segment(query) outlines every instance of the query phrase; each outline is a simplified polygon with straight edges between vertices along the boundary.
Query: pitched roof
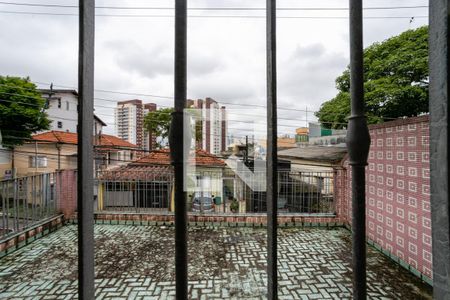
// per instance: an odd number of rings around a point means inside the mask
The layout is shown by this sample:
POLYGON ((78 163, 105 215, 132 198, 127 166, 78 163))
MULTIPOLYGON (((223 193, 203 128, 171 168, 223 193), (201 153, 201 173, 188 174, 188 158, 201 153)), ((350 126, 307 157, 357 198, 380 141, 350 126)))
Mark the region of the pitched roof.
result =
POLYGON ((102 124, 102 126, 107 126, 107 124, 96 115, 94 113, 94 119, 98 121, 98 122, 102 124))
POLYGON ((116 136, 104 134, 100 134, 102 135, 99 135, 100 145, 103 146, 112 146, 128 148, 137 148, 137 146, 116 136))
MULTIPOLYGON (((50 131, 42 133, 31 136, 33 140, 43 143, 55 143, 70 144, 77 145, 78 137, 76 133, 60 131, 50 131)), ((106 148, 111 147, 136 148, 137 146, 124 140, 112 135, 101 134, 99 137, 100 144, 96 146, 104 147, 105 145, 106 148)))
POLYGON ((168 165, 130 165, 122 166, 109 170, 103 171, 99 174, 99 178, 103 180, 122 180, 127 181, 132 180, 155 181, 163 182, 167 181, 171 181, 173 176, 173 170, 172 166, 168 165))
MULTIPOLYGON (((164 149, 160 150, 156 150, 138 160, 111 170, 102 172, 99 177, 104 180, 123 180, 127 181, 132 180, 155 181, 163 182, 172 180, 173 174, 173 168, 171 164, 170 153, 170 149, 164 149)), ((203 150, 196 150, 196 166, 221 167, 225 166, 225 162, 221 159, 203 150)))
POLYGON ((61 143, 77 145, 77 134, 75 133, 60 131, 47 131, 49 132, 44 132, 39 134, 33 135, 32 138, 33 140, 38 141, 45 143, 61 143))
MULTIPOLYGON (((160 150, 156 150, 143 157, 137 161, 130 164, 131 165, 140 165, 144 164, 149 165, 171 165, 170 150, 168 149, 162 149, 160 150)), ((221 167, 225 166, 225 162, 221 159, 214 155, 203 150, 197 149, 195 159, 195 164, 198 166, 217 167, 221 167)))
POLYGON ((78 96, 78 92, 74 89, 38 89, 39 92, 43 94, 51 94, 49 93, 56 94, 73 94, 77 96, 78 96))
POLYGON ((313 161, 320 162, 335 163, 339 162, 343 159, 347 152, 347 147, 340 147, 318 146, 307 146, 307 147, 287 149, 287 150, 278 151, 278 156, 287 159, 297 159, 313 161))

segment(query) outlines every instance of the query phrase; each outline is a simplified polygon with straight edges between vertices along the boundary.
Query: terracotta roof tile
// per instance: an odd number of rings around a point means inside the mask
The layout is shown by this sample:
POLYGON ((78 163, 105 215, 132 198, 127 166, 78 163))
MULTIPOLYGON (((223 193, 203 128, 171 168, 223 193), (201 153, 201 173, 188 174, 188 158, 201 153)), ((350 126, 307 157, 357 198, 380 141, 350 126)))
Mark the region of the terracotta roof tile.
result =
POLYGON ((173 170, 172 166, 168 165, 164 166, 160 165, 159 166, 155 165, 129 165, 123 166, 107 171, 102 171, 99 178, 103 180, 108 180, 113 181, 117 180, 128 181, 132 180, 153 181, 171 181, 173 176, 173 170))
POLYGON ((77 144, 77 134, 75 133, 60 131, 50 131, 38 134, 32 136, 32 139, 38 141, 43 142, 54 143, 58 143, 77 144))
MULTIPOLYGON (((58 143, 71 144, 76 145, 78 140, 76 133, 60 131, 49 131, 43 133, 37 134, 32 136, 32 139, 44 143, 58 143)), ((136 148, 137 146, 115 136, 105 134, 101 134, 99 137, 100 142, 100 146, 111 147, 136 148)))
POLYGON ((130 148, 137 148, 137 146, 122 139, 113 135, 101 134, 99 140, 100 138, 100 145, 103 146, 112 146, 130 148))
MULTIPOLYGON (((144 164, 159 165, 170 165, 171 161, 170 156, 169 149, 158 150, 154 151, 135 162, 131 163, 131 165, 140 165, 144 164)), ((221 159, 214 155, 203 150, 196 149, 196 165, 198 166, 221 167, 225 166, 225 162, 221 159)))

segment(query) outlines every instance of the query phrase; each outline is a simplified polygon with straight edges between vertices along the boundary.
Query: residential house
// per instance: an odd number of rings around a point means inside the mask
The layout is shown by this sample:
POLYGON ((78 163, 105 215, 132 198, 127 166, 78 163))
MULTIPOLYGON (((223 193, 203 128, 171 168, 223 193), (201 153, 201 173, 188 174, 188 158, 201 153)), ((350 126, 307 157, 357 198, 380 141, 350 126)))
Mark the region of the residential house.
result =
MULTIPOLYGON (((173 210, 173 197, 172 193, 173 185, 173 168, 171 164, 169 149, 164 149, 153 151, 138 160, 117 168, 102 172, 100 176, 99 209, 104 210, 118 209, 123 210, 147 210, 145 209, 173 210)), ((192 168, 188 168, 186 183, 189 209, 191 207, 192 199, 199 195, 205 197, 214 199, 216 204, 222 203, 223 195, 223 175, 225 167, 225 162, 216 156, 202 150, 195 150, 195 156, 190 160, 192 168)), ((220 210, 221 206, 217 205, 215 209, 220 210)))
MULTIPOLYGON (((50 130, 77 133, 78 117, 78 93, 76 90, 68 89, 39 89, 42 95, 47 101, 45 112, 48 114, 48 117, 51 121, 50 130)), ((107 124, 94 114, 94 123, 93 134, 98 135, 102 133, 102 128, 107 124)))
MULTIPOLYGON (((11 158, 8 162, 0 165, 0 175, 9 174, 9 171, 14 170, 15 176, 23 176, 33 174, 46 173, 64 169, 77 169, 77 134, 75 133, 60 131, 49 131, 31 136, 33 140, 15 148, 10 152, 11 158)), ((101 134, 94 139, 95 157, 97 169, 105 169, 127 163, 136 157, 137 146, 111 135, 101 134)))
POLYGON ((339 167, 342 160, 347 155, 347 150, 345 147, 317 146, 310 145, 310 146, 292 148, 278 151, 278 157, 281 159, 289 160, 293 171, 327 172, 331 172, 335 169, 339 167))

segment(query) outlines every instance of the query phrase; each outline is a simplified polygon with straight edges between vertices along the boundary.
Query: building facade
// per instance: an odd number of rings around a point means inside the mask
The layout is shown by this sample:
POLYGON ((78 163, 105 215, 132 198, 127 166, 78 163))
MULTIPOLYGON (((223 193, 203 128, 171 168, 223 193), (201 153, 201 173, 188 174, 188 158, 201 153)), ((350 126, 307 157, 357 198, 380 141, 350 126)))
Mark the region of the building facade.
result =
POLYGON ((117 107, 115 109, 115 117, 116 135, 120 138, 138 146, 140 148, 146 150, 151 150, 155 148, 156 141, 156 137, 144 129, 144 117, 148 112, 157 110, 157 104, 151 103, 143 104, 142 100, 135 99, 133 100, 121 101, 117 103, 117 107))
POLYGON ((201 122, 201 139, 197 143, 197 148, 201 149, 213 154, 218 155, 227 149, 227 119, 225 106, 220 106, 213 98, 205 98, 205 100, 201 99, 187 101, 187 106, 190 108, 194 108, 200 110, 201 114, 201 118, 199 122, 201 122))
MULTIPOLYGON (((51 121, 50 130, 61 131, 75 133, 77 132, 78 116, 78 94, 76 90, 64 89, 41 89, 40 91, 42 95, 47 101, 45 112, 48 114, 48 117, 51 121)), ((94 114, 94 123, 93 134, 98 135, 102 133, 102 128, 107 125, 98 117, 94 114)))
MULTIPOLYGON (((18 177, 46 173, 50 173, 59 170, 77 169, 78 138, 76 133, 61 131, 48 131, 31 136, 32 140, 5 152, 7 155, 0 156, 0 179, 9 179, 13 177, 18 177)), ((137 146, 112 135, 102 134, 94 137, 94 160, 95 170, 104 170, 114 168, 134 161, 139 156, 137 146)))

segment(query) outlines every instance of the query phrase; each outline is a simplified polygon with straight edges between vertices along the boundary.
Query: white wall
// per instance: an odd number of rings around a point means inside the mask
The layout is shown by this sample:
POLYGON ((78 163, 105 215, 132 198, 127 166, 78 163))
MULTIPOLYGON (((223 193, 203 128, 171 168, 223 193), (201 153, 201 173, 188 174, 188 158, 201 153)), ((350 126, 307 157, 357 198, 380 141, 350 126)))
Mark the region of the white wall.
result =
POLYGON ((77 110, 78 100, 77 96, 72 93, 56 93, 52 96, 52 100, 50 100, 49 107, 46 111, 48 115, 50 120, 53 120, 50 126, 50 130, 65 131, 77 133, 78 114, 77 110), (62 128, 58 128, 58 122, 62 122, 62 128), (62 107, 58 107, 59 101, 60 98, 61 106, 62 107))

